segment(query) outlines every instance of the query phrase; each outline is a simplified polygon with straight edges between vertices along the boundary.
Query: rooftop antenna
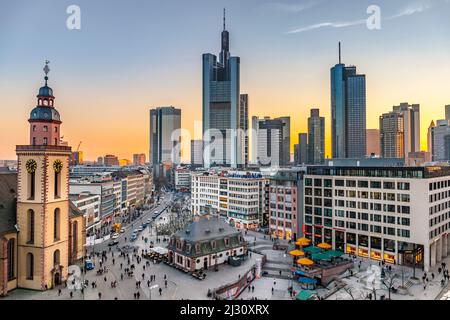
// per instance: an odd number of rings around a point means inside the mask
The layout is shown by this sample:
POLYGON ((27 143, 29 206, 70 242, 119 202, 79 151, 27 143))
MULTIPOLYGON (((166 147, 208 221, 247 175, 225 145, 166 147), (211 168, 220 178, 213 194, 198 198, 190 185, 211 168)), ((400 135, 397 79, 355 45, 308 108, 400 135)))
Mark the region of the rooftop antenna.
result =
POLYGON ((224 8, 223 11, 223 29, 225 32, 226 28, 226 8, 224 8))
POLYGON ((341 42, 339 42, 339 64, 341 64, 341 42))

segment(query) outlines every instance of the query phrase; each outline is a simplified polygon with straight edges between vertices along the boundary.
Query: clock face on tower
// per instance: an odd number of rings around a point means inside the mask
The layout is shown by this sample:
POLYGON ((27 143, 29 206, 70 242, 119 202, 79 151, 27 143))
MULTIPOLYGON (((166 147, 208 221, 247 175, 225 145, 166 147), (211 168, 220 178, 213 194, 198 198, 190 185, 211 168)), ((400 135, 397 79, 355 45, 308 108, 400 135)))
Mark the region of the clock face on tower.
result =
POLYGON ((53 168, 56 173, 60 173, 62 171, 63 165, 61 161, 60 160, 56 160, 53 165, 53 168))
POLYGON ((35 160, 31 159, 29 159, 26 163, 26 168, 28 173, 30 173, 30 174, 35 172, 37 168, 37 164, 35 160))

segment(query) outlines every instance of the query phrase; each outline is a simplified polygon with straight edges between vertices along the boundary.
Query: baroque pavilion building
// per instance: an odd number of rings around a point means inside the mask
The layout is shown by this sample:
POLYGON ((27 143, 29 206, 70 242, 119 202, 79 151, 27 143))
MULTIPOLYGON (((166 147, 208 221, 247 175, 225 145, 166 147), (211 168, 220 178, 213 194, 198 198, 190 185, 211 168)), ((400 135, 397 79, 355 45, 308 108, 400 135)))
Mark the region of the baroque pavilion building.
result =
POLYGON ((59 112, 55 108, 53 90, 47 85, 49 68, 47 60, 44 70, 46 74, 44 86, 40 88, 37 97, 37 105, 31 112, 29 120, 30 128, 29 134, 30 138, 29 144, 15 146, 18 159, 17 172, 11 173, 0 173, 0 297, 17 288, 40 290, 52 289, 68 278, 68 266, 84 256, 85 232, 85 220, 82 213, 69 201, 69 160, 72 148, 61 143, 61 121, 59 112))

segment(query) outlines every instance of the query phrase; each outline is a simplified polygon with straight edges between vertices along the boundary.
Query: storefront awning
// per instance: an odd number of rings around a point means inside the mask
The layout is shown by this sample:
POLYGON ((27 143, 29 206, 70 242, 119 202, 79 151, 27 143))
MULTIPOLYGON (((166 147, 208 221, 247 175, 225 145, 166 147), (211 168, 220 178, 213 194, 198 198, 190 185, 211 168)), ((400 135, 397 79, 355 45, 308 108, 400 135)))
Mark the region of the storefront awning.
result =
POLYGON ((323 242, 319 244, 318 243, 317 247, 322 249, 326 249, 327 250, 332 248, 332 246, 330 244, 323 242))
POLYGON ((313 254, 320 253, 324 250, 317 247, 312 246, 310 247, 304 248, 303 251, 309 253, 313 254))
POLYGON ((314 291, 302 290, 296 296, 296 300, 300 300, 305 301, 310 299, 313 295, 318 294, 314 291))

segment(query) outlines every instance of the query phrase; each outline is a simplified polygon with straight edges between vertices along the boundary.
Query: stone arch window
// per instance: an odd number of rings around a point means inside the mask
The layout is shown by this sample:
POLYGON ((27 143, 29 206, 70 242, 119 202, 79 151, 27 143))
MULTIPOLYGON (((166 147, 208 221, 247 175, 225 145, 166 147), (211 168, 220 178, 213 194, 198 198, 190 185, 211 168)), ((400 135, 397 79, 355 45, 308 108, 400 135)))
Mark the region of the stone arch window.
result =
POLYGON ((33 210, 31 209, 30 208, 27 212, 27 242, 28 244, 32 244, 34 243, 35 229, 35 214, 33 210))
POLYGON ((43 140, 43 145, 46 145, 44 146, 48 145, 48 141, 47 137, 44 137, 43 140))
POLYGON ((33 125, 32 127, 32 131, 35 132, 36 130, 36 125, 33 125))
POLYGON ((15 239, 11 238, 7 243, 7 278, 9 282, 15 278, 15 239))
POLYGON ((55 266, 60 264, 60 250, 58 249, 54 251, 53 258, 53 262, 55 266))
POLYGON ((58 127, 55 127, 54 130, 55 133, 59 132, 58 131, 58 127))
POLYGON ((28 253, 26 257, 26 279, 29 280, 33 280, 34 276, 34 257, 32 253, 28 253))
POLYGON ((46 126, 43 126, 43 130, 44 132, 48 132, 48 126, 44 125, 46 126))
POLYGON ((54 138, 54 145, 57 146, 57 138, 54 138))
POLYGON ((36 137, 33 137, 32 144, 35 145, 36 145, 36 137))
POLYGON ((57 207, 54 211, 54 241, 59 241, 60 239, 60 219, 61 221, 60 214, 61 216, 59 207, 58 209, 57 207))

